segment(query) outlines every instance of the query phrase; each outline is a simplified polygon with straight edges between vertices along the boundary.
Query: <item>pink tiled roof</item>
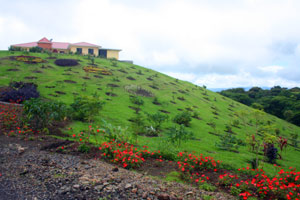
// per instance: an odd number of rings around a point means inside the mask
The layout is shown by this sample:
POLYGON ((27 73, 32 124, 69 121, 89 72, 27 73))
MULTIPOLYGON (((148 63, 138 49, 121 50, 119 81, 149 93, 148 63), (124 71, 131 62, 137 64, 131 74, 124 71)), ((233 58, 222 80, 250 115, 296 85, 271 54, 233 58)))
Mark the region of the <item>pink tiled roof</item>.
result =
POLYGON ((70 43, 62 42, 52 42, 52 48, 55 49, 68 49, 69 45, 70 45, 70 43))
POLYGON ((39 43, 51 43, 51 41, 50 41, 45 37, 43 38, 42 39, 37 42, 39 43))
POLYGON ((94 47, 99 47, 101 46, 97 45, 85 42, 81 42, 77 43, 72 43, 71 45, 77 46, 81 46, 94 47))
POLYGON ((17 44, 11 46, 22 47, 33 47, 37 46, 37 42, 31 42, 29 43, 17 44))

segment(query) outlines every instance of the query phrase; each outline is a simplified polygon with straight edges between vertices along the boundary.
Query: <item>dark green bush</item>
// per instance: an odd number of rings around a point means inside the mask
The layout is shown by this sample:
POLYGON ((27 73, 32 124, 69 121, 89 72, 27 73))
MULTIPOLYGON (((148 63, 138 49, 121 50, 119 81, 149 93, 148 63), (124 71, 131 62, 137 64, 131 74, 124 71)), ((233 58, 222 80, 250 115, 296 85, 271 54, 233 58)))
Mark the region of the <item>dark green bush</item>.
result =
POLYGON ((181 143, 184 142, 185 142, 193 136, 193 132, 186 130, 185 126, 182 123, 179 127, 173 126, 175 127, 171 127, 167 133, 166 132, 169 141, 173 143, 173 144, 177 146, 181 146, 181 143))
POLYGON ((130 99, 130 100, 132 103, 140 106, 144 104, 143 98, 142 100, 140 97, 135 96, 131 96, 130 99))
POLYGON ((52 101, 47 102, 40 99, 32 99, 24 102, 24 108, 23 106, 24 111, 25 121, 30 124, 35 124, 36 129, 41 129, 48 128, 54 121, 58 121, 62 120, 67 116, 68 116, 69 111, 65 103, 60 102, 52 101))
POLYGON ((189 112, 185 111, 183 112, 178 114, 174 117, 173 121, 178 124, 188 126, 190 125, 190 121, 192 120, 191 115, 189 112))
POLYGON ((93 120, 93 116, 97 115, 99 113, 103 106, 104 102, 102 102, 98 99, 93 97, 82 96, 78 96, 76 97, 75 97, 74 101, 71 105, 72 111, 72 115, 73 119, 86 122, 90 122, 93 120))
POLYGON ((40 47, 36 47, 38 46, 35 47, 31 47, 29 50, 29 52, 41 53, 43 49, 40 47))

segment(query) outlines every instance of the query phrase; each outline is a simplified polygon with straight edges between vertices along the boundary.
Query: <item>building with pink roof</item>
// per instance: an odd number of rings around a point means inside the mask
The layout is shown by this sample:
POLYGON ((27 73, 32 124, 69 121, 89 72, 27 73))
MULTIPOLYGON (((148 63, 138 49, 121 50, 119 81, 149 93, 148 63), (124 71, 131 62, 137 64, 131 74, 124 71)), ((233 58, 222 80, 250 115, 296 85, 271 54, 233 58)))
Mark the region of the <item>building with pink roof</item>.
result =
POLYGON ((51 40, 49 40, 45 37, 36 42, 34 42, 10 45, 13 47, 19 47, 23 50, 29 51, 30 48, 35 47, 39 47, 45 50, 50 51, 56 53, 75 53, 85 55, 89 55, 87 54, 98 56, 105 58, 112 58, 119 59, 119 55, 120 49, 112 49, 102 48, 101 46, 85 42, 72 43, 64 42, 53 42, 51 38, 51 40))

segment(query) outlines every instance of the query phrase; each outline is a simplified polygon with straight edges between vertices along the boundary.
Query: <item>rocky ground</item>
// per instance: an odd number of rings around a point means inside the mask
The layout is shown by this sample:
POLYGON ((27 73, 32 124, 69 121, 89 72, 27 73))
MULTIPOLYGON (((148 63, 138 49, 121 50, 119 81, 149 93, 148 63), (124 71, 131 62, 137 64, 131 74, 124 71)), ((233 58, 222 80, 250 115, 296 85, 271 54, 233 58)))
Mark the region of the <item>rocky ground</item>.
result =
POLYGON ((147 200, 158 199, 162 200, 181 199, 202 199, 208 196, 212 196, 212 199, 234 199, 232 197, 220 192, 212 192, 202 191, 194 187, 173 182, 163 182, 160 178, 150 177, 141 172, 137 172, 126 170, 110 164, 98 159, 89 159, 80 155, 74 155, 59 153, 47 150, 49 146, 63 142, 56 139, 47 137, 41 140, 27 141, 21 140, 15 137, 9 137, 0 135, 0 199, 10 200, 29 199, 98 199, 143 199, 147 200))

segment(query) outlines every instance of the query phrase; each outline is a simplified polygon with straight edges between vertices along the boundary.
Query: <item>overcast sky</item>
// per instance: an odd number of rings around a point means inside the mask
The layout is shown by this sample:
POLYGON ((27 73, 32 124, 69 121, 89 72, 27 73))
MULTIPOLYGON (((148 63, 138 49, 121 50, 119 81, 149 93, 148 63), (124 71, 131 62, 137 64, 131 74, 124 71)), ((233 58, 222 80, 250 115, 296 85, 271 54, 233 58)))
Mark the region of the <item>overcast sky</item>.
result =
POLYGON ((6 50, 12 44, 36 41, 44 37, 59 42, 79 42, 83 41, 97 44, 107 48, 119 48, 123 50, 120 54, 120 59, 131 60, 135 63, 199 85, 205 85, 209 88, 222 88, 256 86, 266 86, 270 87, 277 85, 288 87, 300 86, 300 0, 294 0, 155 0, 53 0, 49 1, 33 0, 0 0, 0 49, 6 50))

